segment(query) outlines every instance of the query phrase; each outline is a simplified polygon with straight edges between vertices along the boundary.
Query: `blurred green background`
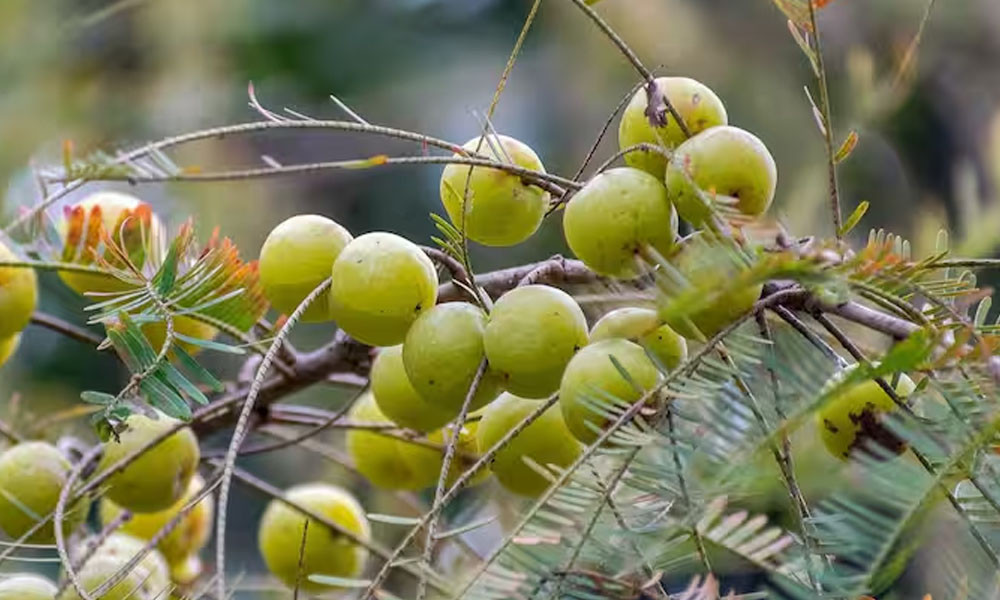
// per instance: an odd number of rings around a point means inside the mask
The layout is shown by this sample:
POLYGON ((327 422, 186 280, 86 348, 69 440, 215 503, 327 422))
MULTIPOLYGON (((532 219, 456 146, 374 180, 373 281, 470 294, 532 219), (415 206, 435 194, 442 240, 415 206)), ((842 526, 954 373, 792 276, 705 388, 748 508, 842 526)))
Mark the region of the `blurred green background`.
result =
MULTIPOLYGON (((333 93, 369 121, 422 132, 461 143, 475 135, 531 1, 525 0, 202 0, 198 2, 155 0, 2 0, 0 10, 0 214, 5 222, 40 198, 29 165, 59 164, 63 141, 71 140, 77 153, 121 150, 168 135, 259 118, 247 105, 247 84, 252 81, 263 104, 275 110, 288 106, 315 118, 346 118, 328 96, 333 93)), ((845 215, 864 199, 872 205, 854 236, 861 242, 871 227, 882 227, 912 239, 916 254, 931 252, 939 227, 950 228, 953 241, 966 255, 991 255, 1000 242, 1000 5, 994 0, 937 3, 910 71, 899 71, 926 5, 918 0, 838 0, 820 13, 838 141, 856 129, 861 143, 840 170, 845 215)), ((726 103, 732 123, 755 132, 771 148, 779 167, 779 185, 773 215, 795 233, 829 235, 825 153, 802 86, 813 86, 812 72, 771 0, 604 0, 597 8, 657 73, 695 77, 712 87, 726 103)), ((132 191, 153 204, 173 228, 192 215, 203 237, 217 225, 252 259, 270 228, 290 215, 307 211, 329 215, 357 234, 380 228, 426 243, 435 231, 427 213, 440 211, 437 188, 440 166, 384 168, 235 183, 147 185, 132 191)), ((567 0, 545 0, 493 119, 496 129, 531 144, 551 172, 572 176, 609 112, 636 80, 630 66, 567 0)), ((26 428, 56 407, 74 406, 82 389, 117 390, 126 377, 115 360, 31 326, 17 357, 0 372, 0 400, 7 418, 26 428)), ((208 169, 263 166, 261 154, 287 164, 421 151, 395 141, 325 132, 275 132, 194 143, 170 154, 179 165, 208 169)), ((310 469, 369 494, 363 483, 295 448, 245 464, 281 487, 305 479, 310 469)), ((229 567, 234 573, 261 571, 253 541, 262 498, 241 492, 234 498, 229 567)), ((528 243, 511 249, 472 251, 476 267, 485 270, 567 252, 556 216, 528 243)), ((42 276, 43 309, 81 323, 83 302, 49 276, 42 276)), ((333 388, 312 390, 296 400, 333 405, 345 396, 333 388)), ((329 327, 307 326, 295 334, 305 348, 330 337, 329 327)), ((498 488, 473 493, 461 510, 477 510, 498 488)), ((615 122, 597 157, 602 159, 616 150, 615 122)), ((234 360, 214 357, 207 360, 228 374, 236 366, 234 360)), ((393 500, 381 497, 373 511, 400 512, 393 500)), ((47 427, 44 435, 55 439, 65 428, 47 427)), ((377 533, 390 537, 399 528, 380 526, 377 533)))

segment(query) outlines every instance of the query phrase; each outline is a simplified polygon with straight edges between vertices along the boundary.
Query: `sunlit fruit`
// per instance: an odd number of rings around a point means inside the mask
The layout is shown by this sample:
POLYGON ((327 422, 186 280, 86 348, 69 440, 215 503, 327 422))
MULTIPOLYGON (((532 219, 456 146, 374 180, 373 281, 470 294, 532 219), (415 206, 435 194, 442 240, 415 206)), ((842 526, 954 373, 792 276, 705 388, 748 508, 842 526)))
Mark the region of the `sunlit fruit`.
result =
MULTIPOLYGON (((200 501, 182 518, 172 531, 157 544, 157 549, 161 552, 174 572, 179 566, 183 572, 197 572, 197 554, 207 543, 211 530, 214 502, 209 494, 200 501), (195 564, 189 564, 193 558, 195 564)), ((162 528, 174 519, 180 512, 204 487, 204 481, 199 475, 195 475, 182 498, 165 510, 152 513, 136 513, 120 527, 121 532, 149 541, 160 532, 162 528)), ((100 508, 101 523, 106 526, 121 514, 122 508, 107 499, 103 499, 100 508)))
MULTIPOLYGON (((65 209, 66 216, 58 223, 65 247, 63 257, 67 262, 94 264, 93 251, 101 247, 99 232, 96 227, 98 223, 117 244, 121 244, 124 231, 124 241, 129 250, 143 248, 147 250, 147 258, 153 258, 158 253, 164 237, 164 226, 148 205, 132 195, 110 191, 101 191, 90 195, 80 202, 65 209)), ((108 293, 128 290, 129 286, 113 276, 66 271, 60 271, 59 276, 68 287, 81 294, 88 292, 108 293)), ((123 266, 112 260, 111 265, 123 266)))
POLYGON ((662 181, 644 171, 629 167, 608 170, 596 176, 571 198, 565 210, 563 226, 566 242, 575 254, 587 267, 602 275, 617 277, 630 277, 638 274, 641 259, 646 255, 665 255, 673 248, 677 232, 677 217, 662 181))
MULTIPOLYGON (((107 482, 108 490, 105 496, 120 506, 136 512, 155 512, 167 509, 177 502, 187 490, 200 458, 198 441, 191 429, 185 426, 154 445, 121 471, 111 476, 107 482)), ((96 473, 102 473, 120 460, 145 447, 155 439, 177 426, 179 422, 159 412, 156 419, 137 413, 129 416, 126 421, 127 428, 119 434, 119 440, 111 439, 104 443, 102 457, 96 473)))
MULTIPOLYGON (((353 239, 350 233, 335 221, 319 215, 308 214, 294 216, 277 225, 268 235, 260 251, 259 262, 260 280, 268 300, 275 309, 285 314, 291 314, 306 297, 330 276, 333 263, 347 244, 353 239)), ((329 308, 329 291, 316 299, 303 314, 302 320, 308 322, 330 321, 329 308)))
POLYGON ((658 382, 659 372, 639 345, 623 339, 609 339, 594 343, 584 348, 574 356, 566 368, 559 391, 562 416, 573 435, 588 445, 597 439, 600 431, 611 419, 605 413, 609 407, 620 405, 630 405, 638 400, 658 382), (627 373, 628 378, 620 371, 619 367, 627 373))
POLYGON ((484 346, 491 368, 502 375, 505 388, 512 393, 526 398, 545 398, 557 390, 563 371, 573 354, 588 342, 586 318, 579 306, 571 296, 559 289, 543 285, 526 285, 514 289, 501 296, 491 312, 484 336, 484 346))
MULTIPOLYGON (((0 338, 7 338, 20 332, 28 323, 37 303, 37 288, 36 275, 32 269, 15 267, 0 267, 0 338)), ((20 258, 0 241, 0 261, 16 261, 20 258)))
POLYGON ((682 218, 696 226, 703 224, 713 212, 706 200, 733 208, 745 217, 755 217, 764 213, 773 201, 777 182, 777 169, 773 157, 760 139, 745 130, 730 126, 721 126, 708 129, 686 141, 677 148, 668 166, 665 179, 670 198, 682 218))
MULTIPOLYGON (((151 600, 167 597, 171 588, 168 567, 165 560, 157 550, 153 549, 144 556, 125 576, 121 581, 113 586, 104 594, 99 597, 103 600, 151 600)), ((79 581, 87 592, 92 594, 144 549, 146 542, 122 533, 113 533, 104 540, 90 558, 77 572, 79 581)), ((69 585, 59 600, 77 600, 81 598, 74 586, 69 585)), ((81 558, 96 538, 90 538, 75 548, 76 559, 81 558)))
MULTIPOLYGON (((509 246, 522 242, 533 234, 541 224, 549 201, 549 194, 536 186, 525 183, 520 176, 495 168, 451 164, 445 168, 441 178, 440 191, 442 202, 453 224, 460 229, 464 226, 469 239, 490 246, 509 246)), ((462 147, 471 152, 476 151, 495 160, 540 172, 545 172, 541 161, 532 149, 518 140, 502 135, 494 135, 485 139, 475 138, 462 147)))
MULTIPOLYGON (((48 518, 48 522, 25 540, 30 543, 52 543, 54 539, 53 517, 60 493, 72 468, 69 462, 53 445, 42 442, 23 442, 4 451, 0 456, 0 527, 11 539, 19 539, 34 527, 39 521, 48 518)), ((87 504, 82 500, 79 504, 66 507, 63 532, 71 532, 85 517, 87 504)))
MULTIPOLYGON (((211 340, 218 334, 218 330, 211 325, 187 316, 179 315, 174 318, 174 329, 175 335, 174 346, 181 346, 188 354, 195 355, 203 349, 201 345, 176 337, 180 335, 201 340, 211 340)), ((142 324, 141 329, 154 351, 159 352, 166 337, 166 322, 161 322, 142 324)))
MULTIPOLYGON (((270 572, 290 588, 298 587, 305 592, 315 594, 330 591, 335 588, 309 580, 309 575, 324 575, 342 578, 356 578, 362 573, 369 551, 347 537, 308 517, 277 498, 269 504, 260 522, 258 537, 260 551, 270 572)), ((322 483, 311 483, 290 488, 284 493, 286 499, 328 519, 363 540, 370 539, 370 528, 363 508, 353 496, 339 487, 322 483)))
POLYGON ((376 346, 388 346, 402 343, 409 328, 419 315, 435 305, 438 286, 437 274, 433 263, 417 245, 397 235, 380 231, 359 236, 347 245, 333 264, 330 297, 331 315, 341 329, 359 341, 376 346))
POLYGON ((15 353, 20 343, 20 334, 15 334, 2 339, 0 339, 0 366, 6 363, 15 353))
POLYGON ((373 362, 370 378, 372 391, 376 402, 381 412, 398 425, 420 431, 431 431, 446 424, 455 415, 449 410, 443 410, 439 405, 426 401, 413 386, 405 370, 402 353, 403 347, 398 345, 381 349, 373 362))
MULTIPOLYGON (((581 445, 568 429, 558 406, 554 405, 547 409, 497 453, 491 467, 492 472, 503 487, 518 494, 535 497, 549 487, 550 482, 527 463, 525 457, 543 468, 552 465, 559 467, 567 467, 575 461, 581 452, 581 445)), ((538 401, 524 399, 505 392, 496 401, 486 408, 478 427, 477 435, 481 452, 486 452, 529 415, 539 407, 538 401)))
POLYGON ((0 600, 55 600, 57 588, 50 580, 34 575, 14 575, 0 581, 0 600))
MULTIPOLYGON (((460 302, 451 302, 438 305, 423 313, 408 331, 403 347, 402 355, 406 373, 418 393, 438 409, 453 418, 458 415, 484 357, 484 332, 488 317, 483 310, 471 304, 460 302)), ((469 410, 480 408, 496 398, 502 390, 502 377, 492 369, 488 369, 480 381, 469 410)))
MULTIPOLYGON (((905 443, 881 423, 883 415, 895 411, 897 406, 891 397, 872 379, 848 387, 838 392, 828 400, 816 414, 816 420, 822 441, 831 454, 842 459, 848 459, 853 451, 879 446, 889 452, 899 453, 905 449, 905 443)), ((904 374, 900 374, 893 389, 900 398, 907 398, 915 389, 914 381, 904 374)), ((827 384, 827 389, 836 384, 857 366, 852 365, 834 375, 827 384)), ((885 376, 886 383, 892 384, 893 376, 885 376)))
MULTIPOLYGON (((669 101, 684 122, 692 136, 710 127, 727 124, 728 120, 724 104, 711 89, 696 80, 684 77, 663 77, 655 79, 659 89, 669 101)), ((683 142, 686 137, 671 113, 665 110, 666 125, 654 127, 647 116, 648 98, 646 87, 641 87, 634 95, 622 114, 618 135, 619 146, 622 150, 641 143, 658 145, 669 151, 683 142)), ((623 157, 627 165, 644 170, 662 180, 666 169, 667 158, 662 154, 646 150, 630 152, 623 157)))
POLYGON ((607 339, 621 338, 638 343, 654 356, 660 364, 668 369, 673 369, 686 359, 687 353, 686 340, 667 325, 662 323, 656 311, 652 309, 636 307, 623 307, 609 312, 597 321, 590 332, 591 343, 607 339))

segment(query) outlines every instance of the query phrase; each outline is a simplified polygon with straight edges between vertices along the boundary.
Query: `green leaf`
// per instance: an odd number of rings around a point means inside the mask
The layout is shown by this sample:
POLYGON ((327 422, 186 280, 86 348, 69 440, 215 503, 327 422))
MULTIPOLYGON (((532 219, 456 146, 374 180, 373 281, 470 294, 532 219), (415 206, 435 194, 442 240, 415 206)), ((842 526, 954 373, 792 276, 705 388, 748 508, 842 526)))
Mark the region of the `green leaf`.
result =
POLYGON ((420 523, 420 519, 413 517, 407 517, 377 513, 369 513, 367 516, 369 520, 384 523, 396 525, 401 525, 411 527, 420 523))
POLYGON ((105 406, 114 403, 116 399, 115 395, 94 391, 85 391, 80 394, 81 400, 87 403, 92 404, 105 406))
POLYGON ((812 68, 815 75, 819 78, 820 74, 819 65, 816 53, 811 47, 803 35, 799 27, 790 18, 787 22, 789 30, 793 38, 810 62, 812 68))
POLYGON ((852 130, 839 148, 834 157, 834 162, 839 163, 848 158, 858 144, 859 137, 856 131, 852 130))
POLYGON ((497 516, 491 516, 459 527, 436 534, 435 539, 440 540, 461 535, 470 531, 472 531, 491 524, 497 520, 497 516))
POLYGON ((172 387, 185 395, 193 401, 203 406, 208 403, 207 397, 190 381, 173 366, 168 362, 160 366, 158 373, 162 373, 163 376, 172 387))
MULTIPOLYGON (((202 348, 235 355, 245 355, 247 350, 244 348, 223 343, 201 338, 193 337, 183 334, 175 332, 175 336, 177 339, 202 348)), ((173 348, 176 350, 177 346, 173 348)))
POLYGON ((225 390, 225 386, 208 371, 203 367, 181 346, 175 346, 173 350, 174 354, 181 366, 190 376, 209 388, 214 392, 221 392, 225 390))
POLYGON ((140 381, 139 387, 153 405, 169 416, 177 419, 188 420, 191 416, 191 409, 179 394, 170 387, 158 379, 159 372, 140 381))
POLYGON ((869 208, 870 204, 868 201, 861 201, 849 217, 843 224, 838 233, 842 237, 852 231, 864 216, 869 208))
POLYGON ((371 584, 370 580, 347 578, 325 575, 313 574, 308 576, 309 581, 320 584, 345 588, 360 589, 366 588, 371 584))

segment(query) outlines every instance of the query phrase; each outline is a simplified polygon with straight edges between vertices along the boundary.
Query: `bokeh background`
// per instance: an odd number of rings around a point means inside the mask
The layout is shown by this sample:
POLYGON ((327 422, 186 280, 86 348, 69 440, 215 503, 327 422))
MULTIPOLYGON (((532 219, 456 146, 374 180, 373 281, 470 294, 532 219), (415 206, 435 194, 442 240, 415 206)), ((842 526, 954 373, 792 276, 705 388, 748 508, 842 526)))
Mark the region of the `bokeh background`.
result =
MULTIPOLYGON (((247 85, 252 81, 262 103, 276 111, 287 106, 316 118, 345 118, 328 96, 334 94, 371 122, 419 131, 461 143, 477 134, 510 50, 531 4, 528 0, 202 0, 198 2, 155 0, 3 0, 0 4, 0 223, 40 198, 30 167, 58 164, 65 139, 80 156, 98 150, 113 152, 176 133, 259 118, 247 105, 247 85)), ((910 238, 917 254, 930 252, 943 226, 964 255, 991 256, 1000 244, 1000 5, 994 0, 937 3, 910 68, 900 69, 926 6, 919 0, 836 0, 820 14, 838 141, 856 129, 861 142, 840 170, 845 215, 864 199, 872 206, 853 236, 860 243, 870 228, 883 228, 910 238)), ((770 147, 780 169, 774 215, 796 234, 831 235, 826 196, 825 153, 803 87, 813 85, 811 69, 790 35, 784 17, 770 0, 605 0, 597 7, 657 73, 692 76, 711 86, 726 103, 732 123, 755 132, 770 147)), ((269 229, 289 215, 311 211, 332 217, 356 233, 386 229, 426 244, 435 230, 427 214, 440 211, 437 187, 440 166, 383 168, 246 182, 154 185, 133 189, 176 227, 190 216, 204 236, 216 225, 253 259, 269 229)), ((572 176, 610 111, 636 80, 629 66, 600 33, 565 0, 545 0, 492 121, 498 130, 531 144, 550 171, 572 176)), ((0 413, 16 425, 52 438, 72 430, 86 438, 86 418, 50 426, 40 416, 76 406, 81 389, 119 390, 126 375, 113 359, 31 326, 18 356, 0 372, 0 413)), ((284 164, 421 151, 393 141, 327 132, 275 132, 194 143, 170 154, 179 165, 207 169, 261 166, 265 154, 284 164)), ((240 463, 282 487, 315 475, 351 485, 369 504, 369 510, 400 514, 412 500, 377 494, 348 472, 299 448, 240 463)), ((261 572, 253 538, 263 498, 239 490, 232 507, 230 568, 233 574, 261 572)), ((472 249, 475 265, 482 271, 566 252, 557 216, 526 244, 506 250, 472 249)), ((85 302, 50 277, 42 276, 42 309, 80 323, 85 302)), ((331 407, 344 400, 344 391, 322 387, 295 399, 331 407)), ((296 333, 295 341, 306 348, 330 337, 329 327, 306 326, 296 333)), ((470 494, 459 510, 475 512, 500 491, 491 487, 470 494)), ((209 357, 208 362, 225 374, 236 366, 232 359, 209 357)), ((616 150, 615 123, 598 156, 603 158, 616 150)), ((496 528, 484 528, 469 542, 487 544, 496 528)), ((399 528, 376 526, 377 534, 389 541, 399 528)), ((116 186, 94 183, 82 191, 116 186)), ((248 588, 262 582, 248 575, 248 588)))

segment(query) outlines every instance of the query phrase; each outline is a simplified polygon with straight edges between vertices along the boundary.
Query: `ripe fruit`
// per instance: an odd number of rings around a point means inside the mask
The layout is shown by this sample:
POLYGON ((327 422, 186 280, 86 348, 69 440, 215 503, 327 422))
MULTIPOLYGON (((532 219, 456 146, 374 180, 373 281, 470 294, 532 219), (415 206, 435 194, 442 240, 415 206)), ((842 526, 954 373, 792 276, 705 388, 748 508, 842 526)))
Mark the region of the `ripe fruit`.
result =
MULTIPOLYGON (((440 188, 442 202, 453 224, 460 230, 463 224, 462 213, 464 204, 465 212, 464 226, 468 238, 487 246, 511 246, 524 241, 536 231, 542 222, 550 194, 535 186, 527 184, 519 176, 499 169, 450 164, 443 171, 440 188), (464 195, 468 180, 468 196, 464 195)), ((522 142, 507 136, 497 135, 482 140, 475 138, 466 143, 463 148, 490 157, 495 160, 537 171, 544 172, 544 167, 535 152, 522 142)))
POLYGON ((659 373, 642 348, 633 342, 620 339, 609 339, 594 343, 584 348, 571 360, 564 373, 559 392, 562 415, 569 429, 577 439, 587 444, 594 442, 599 435, 598 430, 606 425, 611 420, 598 411, 610 402, 632 404, 658 383, 659 373), (613 356, 628 375, 631 381, 625 378, 612 361, 613 356))
MULTIPOLYGON (((61 491, 71 470, 70 462, 52 445, 42 442, 23 442, 8 449, 0 455, 0 527, 10 538, 17 539, 28 532, 37 522, 53 514, 61 491)), ((86 514, 86 503, 82 502, 78 505, 67 508, 63 531, 69 532, 82 522, 86 514)), ((26 540, 30 543, 52 543, 55 539, 52 518, 48 523, 26 540)))
POLYGON ((58 589, 52 582, 44 578, 33 575, 14 575, 0 582, 0 600, 55 600, 58 589))
MULTIPOLYGON (((872 379, 849 387, 831 397, 816 414, 816 420, 822 441, 831 454, 842 459, 847 459, 853 451, 874 443, 889 451, 899 453, 905 449, 905 443, 881 424, 881 415, 894 411, 897 407, 891 397, 872 379)), ((894 389, 901 398, 909 396, 917 386, 906 374, 901 374, 894 389)), ((852 365, 835 374, 827 384, 828 388, 834 385, 857 366, 852 365)), ((887 376, 886 381, 891 385, 893 377, 887 376)))
POLYGON ((608 170, 596 176, 571 198, 565 210, 564 231, 566 242, 579 259, 588 267, 599 274, 616 277, 632 277, 638 273, 638 257, 650 248, 655 252, 665 255, 673 248, 677 230, 677 217, 662 181, 643 171, 629 167, 608 170))
POLYGON ((437 296, 437 275, 434 265, 419 247, 402 237, 390 233, 376 232, 360 236, 347 245, 333 264, 330 297, 330 312, 339 327, 356 339, 369 345, 388 346, 401 343, 414 320, 424 311, 434 306, 437 296))
POLYGON ((542 285, 526 285, 507 292, 496 302, 485 330, 484 343, 486 355, 493 370, 502 374, 506 389, 514 394, 529 398, 545 398, 557 390, 563 371, 573 354, 587 343, 587 325, 583 312, 573 298, 559 289, 542 285))
MULTIPOLYGON (((157 548, 163 555, 174 572, 180 571, 195 575, 201 570, 197 555, 207 542, 210 534, 214 507, 211 495, 204 498, 184 516, 172 531, 158 543, 157 548)), ((166 510, 153 513, 137 513, 119 529, 123 532, 144 540, 150 540, 182 510, 204 487, 204 480, 198 475, 194 475, 184 496, 166 510)), ((103 499, 100 508, 100 516, 103 526, 109 524, 121 513, 122 508, 107 499, 103 499)))
POLYGON ((380 350, 372 366, 370 380, 375 400, 380 410, 393 422, 401 426, 421 431, 431 431, 446 424, 454 415, 438 406, 427 401, 416 391, 406 373, 402 355, 403 345, 397 345, 380 350))
POLYGON ((695 186, 711 198, 731 199, 737 212, 749 217, 759 216, 767 210, 773 200, 777 181, 777 169, 773 158, 761 140, 747 131, 731 126, 719 126, 707 130, 689 139, 677 148, 668 166, 665 179, 670 198, 682 218, 694 225, 702 225, 711 215, 711 209, 700 196, 695 186))
MULTIPOLYGON (((80 202, 66 209, 67 216, 58 225, 65 245, 64 258, 67 262, 93 263, 92 250, 97 249, 100 243, 97 231, 87 232, 88 224, 92 216, 98 217, 101 225, 112 239, 118 244, 122 224, 129 220, 126 228, 135 227, 134 232, 143 231, 147 248, 157 252, 164 236, 164 228, 158 217, 152 213, 149 205, 131 195, 110 191, 102 191, 90 195, 80 202), (76 226, 74 213, 79 216, 82 231, 74 230, 68 220, 73 219, 76 226)), ((59 276, 68 287, 81 294, 88 292, 117 292, 129 289, 128 285, 112 276, 64 271, 60 271, 59 276)), ((132 242, 138 244, 140 238, 136 233, 132 242)))
MULTIPOLYGON (((319 215, 308 214, 294 216, 277 225, 268 235, 260 251, 259 266, 260 280, 268 300, 276 310, 290 315, 306 296, 330 276, 333 263, 344 248, 353 238, 345 228, 332 220, 319 215)), ((329 309, 329 291, 316 299, 304 313, 302 320, 308 322, 318 322, 330 320, 329 309)))
MULTIPOLYGON (((452 302, 435 306, 421 315, 407 333, 402 353, 406 373, 418 393, 452 418, 458 415, 484 356, 483 334, 488 318, 482 309, 464 302, 452 302)), ((502 378, 490 368, 482 377, 469 409, 478 409, 495 399, 502 390, 502 378)))
MULTIPOLYGON (((728 119, 724 104, 711 89, 696 80, 684 77, 662 77, 656 79, 659 88, 680 116, 692 136, 710 127, 727 124, 728 119)), ((648 102, 646 88, 638 89, 623 113, 618 134, 619 146, 621 150, 642 143, 656 144, 670 150, 685 141, 685 135, 669 111, 665 112, 666 124, 660 128, 652 126, 646 113, 648 102)), ((627 165, 644 170, 660 180, 664 175, 668 159, 664 155, 649 151, 642 150, 628 153, 623 157, 627 165)))
MULTIPOLYGON (((105 594, 99 597, 103 600, 151 600, 165 597, 171 586, 166 562, 157 550, 152 550, 118 583, 105 594)), ((113 533, 101 544, 91 558, 78 570, 77 574, 82 585, 91 594, 113 576, 144 548, 146 542, 122 533, 113 533)), ((80 596, 71 584, 59 600, 79 600, 80 596)), ((85 542, 75 549, 78 556, 85 551, 89 544, 85 542)))
MULTIPOLYGON (((27 325, 37 304, 37 285, 36 276, 33 270, 28 268, 0 267, 0 313, 3 317, 0 321, 0 338, 6 338, 18 333, 27 325)), ((15 261, 19 259, 17 255, 0 241, 0 261, 15 261)))
POLYGON ((18 348, 20 340, 20 334, 15 334, 2 339, 0 339, 0 367, 11 358, 18 348))
MULTIPOLYGON (((557 406, 552 406, 512 439, 509 444, 496 454, 491 470, 503 487, 517 494, 536 497, 549 487, 550 482, 524 461, 525 456, 541 466, 554 465, 565 468, 575 461, 581 452, 580 444, 567 427, 557 406)), ((505 392, 496 401, 486 408, 478 427, 477 436, 481 451, 486 452, 521 421, 539 407, 536 401, 523 399, 505 392)))
MULTIPOLYGON (((153 512, 165 510, 178 501, 188 488, 200 458, 198 442, 193 432, 187 427, 183 427, 147 451, 120 472, 110 477, 106 497, 117 504, 135 512, 153 512)), ((103 455, 96 473, 101 473, 119 461, 146 446, 150 441, 176 426, 178 421, 160 413, 153 419, 141 414, 136 413, 129 416, 126 422, 127 429, 119 434, 120 441, 110 439, 104 443, 103 455)))
MULTIPOLYGON (((280 500, 273 500, 268 506, 261 520, 258 533, 259 548, 269 570, 290 588, 294 588, 297 582, 301 590, 311 594, 317 594, 332 590, 330 586, 310 581, 309 575, 326 575, 345 578, 356 578, 361 574, 368 554, 367 550, 346 537, 331 530, 320 522, 310 520, 308 530, 305 525, 308 517, 280 500), (301 542, 305 531, 306 538, 304 549, 301 542)), ((323 516, 365 540, 370 539, 370 528, 363 507, 347 491, 329 484, 313 483, 292 487, 286 491, 285 498, 323 516)))
POLYGON ((662 324, 655 310, 636 307, 624 307, 612 311, 601 317, 593 327, 590 334, 591 343, 606 339, 620 338, 638 343, 651 353, 666 369, 673 369, 687 358, 687 347, 686 340, 667 325, 662 324))

